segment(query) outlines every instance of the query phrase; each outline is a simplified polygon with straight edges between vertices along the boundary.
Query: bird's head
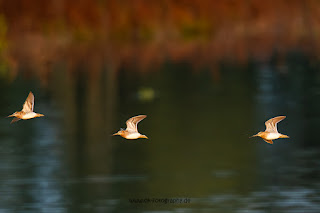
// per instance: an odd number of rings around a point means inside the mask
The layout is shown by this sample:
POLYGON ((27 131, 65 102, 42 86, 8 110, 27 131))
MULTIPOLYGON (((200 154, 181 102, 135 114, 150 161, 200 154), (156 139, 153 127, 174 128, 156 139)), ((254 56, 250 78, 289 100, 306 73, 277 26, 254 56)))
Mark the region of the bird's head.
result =
POLYGON ((7 116, 8 117, 14 117, 20 114, 21 113, 17 111, 15 112, 11 115, 7 116))
POLYGON ((118 132, 113 134, 113 136, 118 135, 122 136, 124 134, 124 130, 122 129, 121 128, 118 132))
POLYGON ((250 137, 261 137, 263 134, 263 132, 258 132, 258 133, 250 137))

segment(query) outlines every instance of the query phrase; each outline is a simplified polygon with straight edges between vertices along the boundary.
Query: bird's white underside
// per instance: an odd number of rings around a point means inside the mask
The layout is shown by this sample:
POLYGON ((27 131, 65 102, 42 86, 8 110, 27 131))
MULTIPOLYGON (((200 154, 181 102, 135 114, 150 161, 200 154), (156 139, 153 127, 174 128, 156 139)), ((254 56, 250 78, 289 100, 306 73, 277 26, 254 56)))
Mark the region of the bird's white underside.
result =
POLYGON ((28 112, 30 113, 26 113, 26 114, 22 116, 22 120, 23 118, 24 120, 34 118, 36 115, 36 113, 32 112, 28 112))
POLYGON ((281 136, 280 135, 279 133, 270 133, 268 135, 267 133, 266 139, 268 140, 272 140, 277 139, 281 136))
POLYGON ((133 133, 126 136, 127 139, 135 139, 140 138, 138 137, 142 134, 138 133, 133 133))

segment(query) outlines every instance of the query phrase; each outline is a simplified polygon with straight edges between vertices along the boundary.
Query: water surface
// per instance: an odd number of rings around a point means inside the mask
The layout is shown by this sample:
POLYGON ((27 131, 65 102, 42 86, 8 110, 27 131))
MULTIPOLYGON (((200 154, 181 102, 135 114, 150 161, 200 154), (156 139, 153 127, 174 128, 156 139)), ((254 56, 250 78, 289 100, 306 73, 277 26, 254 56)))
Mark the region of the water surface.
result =
POLYGON ((35 111, 47 115, 44 117, 10 124, 10 118, 0 119, 0 212, 200 212, 260 212, 318 212, 320 208, 320 160, 317 130, 320 123, 320 92, 319 75, 314 69, 303 64, 297 68, 295 62, 289 61, 280 68, 269 63, 256 63, 246 66, 223 64, 219 69, 219 78, 214 77, 209 69, 195 71, 186 63, 174 63, 169 61, 156 71, 141 73, 128 68, 115 71, 111 68, 103 70, 97 77, 81 71, 72 75, 66 74, 65 69, 57 70, 51 74, 46 87, 36 79, 20 76, 11 83, 2 82, 0 113, 4 117, 20 109, 29 91, 35 93, 35 111), (291 139, 279 139, 271 146, 261 139, 248 137, 265 129, 264 121, 279 114, 288 116, 278 126, 279 132, 289 135, 291 139), (148 136, 149 140, 128 141, 111 135, 124 126, 127 118, 140 114, 149 116, 139 124, 139 131, 148 136), (164 204, 160 202, 131 204, 130 199, 163 199, 167 198, 191 199, 189 203, 164 204))

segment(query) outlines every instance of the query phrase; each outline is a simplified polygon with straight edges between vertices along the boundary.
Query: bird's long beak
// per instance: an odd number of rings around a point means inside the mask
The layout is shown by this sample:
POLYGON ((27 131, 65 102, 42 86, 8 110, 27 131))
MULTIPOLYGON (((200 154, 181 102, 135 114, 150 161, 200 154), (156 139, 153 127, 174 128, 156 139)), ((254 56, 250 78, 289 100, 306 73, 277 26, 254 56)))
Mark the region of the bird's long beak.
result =
POLYGON ((41 114, 37 114, 39 118, 40 117, 43 117, 45 115, 41 114))
POLYGON ((259 135, 257 134, 253 135, 248 138, 256 137, 259 135))
POLYGON ((142 135, 141 138, 149 139, 148 138, 148 137, 144 135, 142 135))
POLYGON ((115 133, 114 132, 113 136, 117 135, 121 135, 118 133, 119 132, 115 133))
POLYGON ((15 113, 12 114, 8 116, 7 115, 7 119, 9 117, 14 117, 15 115, 15 113))

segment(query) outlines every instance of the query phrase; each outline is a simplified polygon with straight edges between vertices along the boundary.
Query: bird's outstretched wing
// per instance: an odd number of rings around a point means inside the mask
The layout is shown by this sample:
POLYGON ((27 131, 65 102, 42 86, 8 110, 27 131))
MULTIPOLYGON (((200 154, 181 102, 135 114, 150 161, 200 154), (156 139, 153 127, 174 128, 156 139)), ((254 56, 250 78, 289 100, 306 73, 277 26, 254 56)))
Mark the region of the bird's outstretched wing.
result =
POLYGON ((25 112, 31 112, 33 111, 34 103, 34 96, 32 92, 30 92, 25 102, 24 103, 22 111, 25 112))
POLYGON ((267 132, 274 133, 278 133, 277 128, 277 123, 286 118, 286 116, 278 116, 273 118, 272 118, 265 122, 266 128, 265 132, 266 131, 267 132))
POLYGON ((10 123, 11 124, 20 120, 21 119, 16 117, 14 118, 13 119, 10 123))
POLYGON ((264 141, 270 144, 273 144, 273 141, 271 140, 263 139, 264 141))
POLYGON ((127 120, 126 122, 127 128, 126 130, 131 131, 133 131, 138 132, 137 125, 140 121, 147 117, 146 115, 139 115, 134 117, 133 117, 127 120))

